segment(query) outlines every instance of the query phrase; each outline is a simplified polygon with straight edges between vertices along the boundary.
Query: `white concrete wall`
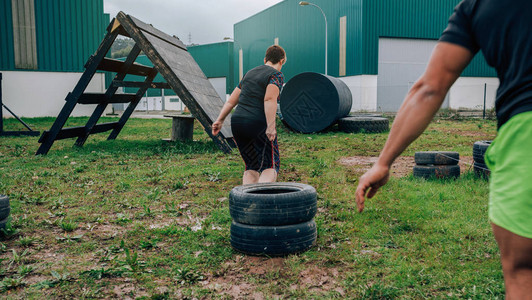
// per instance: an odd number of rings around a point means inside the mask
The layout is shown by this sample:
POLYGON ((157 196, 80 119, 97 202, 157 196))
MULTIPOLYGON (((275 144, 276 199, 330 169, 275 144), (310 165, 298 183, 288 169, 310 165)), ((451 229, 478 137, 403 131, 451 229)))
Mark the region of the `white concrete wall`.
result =
POLYGON ((484 97, 484 88, 486 84, 486 109, 494 108, 496 96, 496 92, 499 85, 499 81, 498 78, 488 77, 484 78, 480 77, 460 77, 451 88, 449 93, 450 107, 452 109, 470 109, 479 110, 483 109, 484 97))
POLYGON ((219 77, 217 78, 208 78, 208 79, 213 86, 220 97, 223 101, 225 101, 226 95, 226 77, 219 77))
MULTIPOLYGON (((491 77, 460 77, 451 88, 449 92, 449 109, 463 109, 480 110, 483 108, 484 94, 484 84, 487 84, 486 89, 486 109, 494 108, 496 95, 496 91, 499 85, 499 79, 491 77)), ((349 88, 352 94, 353 102, 351 111, 358 111, 377 112, 377 75, 361 75, 357 76, 342 77, 338 78, 344 82, 349 88)), ((400 106, 406 95, 401 95, 397 98, 400 106)))
POLYGON ((184 104, 179 98, 177 95, 174 95, 170 96, 165 96, 165 110, 174 111, 180 111, 184 110, 186 106, 184 104), (178 102, 170 102, 171 99, 179 99, 178 102))
POLYGON ((165 100, 164 109, 167 110, 183 111, 184 110, 186 106, 177 95, 172 95, 174 96, 165 96, 164 99, 165 100), (170 102, 171 99, 179 99, 178 102, 170 102))
MULTIPOLYGON (((135 108, 135 111, 163 111, 163 107, 165 111, 182 111, 185 107, 185 106, 177 95, 164 95, 164 107, 163 104, 163 97, 143 97, 135 108), (171 102, 170 99, 179 99, 178 102, 171 102)), ((125 110, 127 108, 127 104, 124 105, 120 104, 116 106, 116 110, 121 111, 125 110)))
MULTIPOLYGON (((1 71, 3 78, 2 82, 3 102, 9 108, 20 117, 57 117, 65 103, 65 99, 68 93, 72 91, 83 73, 51 72, 32 72, 10 71, 1 71)), ((85 92, 100 93, 105 93, 105 75, 101 73, 96 73, 85 92)), ((77 105, 71 116, 90 116, 96 107, 95 105, 77 105)), ((4 108, 3 113, 5 118, 13 117, 4 108)), ((111 111, 111 105, 109 105, 104 114, 111 111)))
POLYGON ((352 106, 351 111, 364 111, 373 112, 377 110, 377 75, 362 75, 358 76, 341 77, 337 78, 344 82, 349 88, 351 92, 353 98, 353 102, 352 106))

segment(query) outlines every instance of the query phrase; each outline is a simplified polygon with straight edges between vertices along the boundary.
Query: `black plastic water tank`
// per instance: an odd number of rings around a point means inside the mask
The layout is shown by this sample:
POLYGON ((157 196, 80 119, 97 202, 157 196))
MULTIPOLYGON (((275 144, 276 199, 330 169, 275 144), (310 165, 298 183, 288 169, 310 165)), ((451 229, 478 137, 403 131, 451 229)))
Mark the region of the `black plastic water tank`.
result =
POLYGON ((352 96, 350 91, 346 84, 341 80, 327 75, 311 72, 306 72, 297 75, 287 82, 282 91, 280 102, 280 109, 283 117, 283 121, 295 131, 303 133, 309 133, 318 132, 325 129, 336 122, 338 119, 348 115, 351 109, 352 103, 352 96))

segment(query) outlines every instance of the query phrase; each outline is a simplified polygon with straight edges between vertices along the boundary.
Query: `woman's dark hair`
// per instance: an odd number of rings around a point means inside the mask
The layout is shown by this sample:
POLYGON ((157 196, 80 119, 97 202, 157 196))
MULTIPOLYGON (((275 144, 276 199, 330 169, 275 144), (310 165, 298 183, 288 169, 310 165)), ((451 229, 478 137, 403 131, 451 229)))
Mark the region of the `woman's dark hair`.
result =
POLYGON ((265 57, 266 62, 271 62, 272 64, 276 64, 285 58, 286 54, 284 49, 280 46, 276 45, 272 45, 267 49, 265 57))

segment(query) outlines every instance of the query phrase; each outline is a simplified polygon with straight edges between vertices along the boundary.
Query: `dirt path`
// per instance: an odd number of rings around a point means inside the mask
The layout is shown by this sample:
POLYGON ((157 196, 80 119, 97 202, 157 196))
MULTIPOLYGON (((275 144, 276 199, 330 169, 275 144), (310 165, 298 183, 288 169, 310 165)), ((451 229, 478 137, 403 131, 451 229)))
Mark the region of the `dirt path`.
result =
MULTIPOLYGON (((351 157, 344 157, 339 159, 338 162, 340 164, 352 168, 361 174, 370 169, 373 164, 377 161, 377 157, 359 156, 355 156, 351 157)), ((410 156, 401 156, 397 158, 392 167, 391 172, 392 176, 397 177, 402 177, 407 176, 412 173, 413 166, 415 166, 414 157, 410 156)), ((460 157, 460 161, 459 163, 462 174, 466 172, 472 168, 473 160, 472 156, 466 156, 460 157)))

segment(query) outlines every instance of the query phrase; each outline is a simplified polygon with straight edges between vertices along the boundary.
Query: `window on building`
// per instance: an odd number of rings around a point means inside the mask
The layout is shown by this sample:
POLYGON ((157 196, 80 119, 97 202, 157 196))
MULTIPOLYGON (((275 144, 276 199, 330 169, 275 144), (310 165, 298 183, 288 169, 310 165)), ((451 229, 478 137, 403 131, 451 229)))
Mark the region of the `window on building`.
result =
POLYGON ((12 4, 13 33, 15 61, 15 68, 22 69, 37 69, 37 51, 36 40, 35 19, 34 0, 11 0, 12 4))

